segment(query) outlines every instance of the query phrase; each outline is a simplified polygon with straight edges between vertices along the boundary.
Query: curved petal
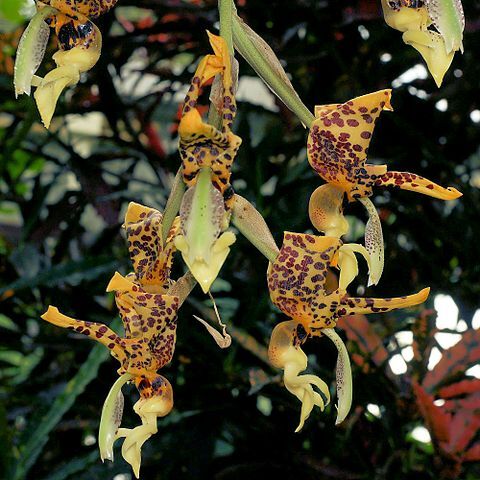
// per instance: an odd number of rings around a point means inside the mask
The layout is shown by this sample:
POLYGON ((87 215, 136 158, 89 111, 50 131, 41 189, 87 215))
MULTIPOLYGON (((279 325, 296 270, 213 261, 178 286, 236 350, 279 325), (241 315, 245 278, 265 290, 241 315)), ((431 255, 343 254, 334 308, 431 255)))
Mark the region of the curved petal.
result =
POLYGON ((211 167, 213 173, 211 181, 224 197, 226 209, 230 210, 233 205, 233 189, 230 184, 231 168, 235 157, 241 143, 241 138, 231 133, 231 128, 236 112, 230 53, 224 39, 209 33, 209 39, 215 55, 207 55, 198 66, 185 99, 179 129, 179 150, 182 161, 184 182, 189 187, 195 186, 200 170, 204 167, 211 167), (221 130, 203 121, 200 113, 196 107, 201 88, 207 80, 216 75, 221 75, 222 81, 222 92, 220 101, 222 108, 220 112, 222 126, 221 130))
POLYGON ((383 110, 392 110, 390 102, 391 90, 382 90, 361 96, 339 105, 329 105, 327 110, 317 109, 320 115, 311 126, 307 143, 307 153, 309 162, 314 169, 324 180, 344 190, 350 199, 371 195, 371 188, 373 184, 371 176, 365 167, 368 149, 377 119, 383 110))
POLYGON ((282 246, 276 260, 270 266, 267 273, 267 277, 271 300, 282 312, 300 322, 309 322, 313 316, 310 305, 315 298, 325 295, 324 288, 328 268, 341 245, 341 241, 334 237, 323 237, 289 232, 285 232, 282 246))
POLYGON ((330 402, 330 394, 327 384, 317 376, 309 374, 305 375, 299 375, 300 372, 304 371, 307 367, 308 362, 307 357, 303 351, 297 343, 297 323, 293 321, 279 323, 273 330, 270 341, 268 353, 270 362, 276 367, 284 370, 284 383, 287 390, 298 398, 302 404, 299 424, 294 432, 299 432, 315 406, 319 406, 321 410, 330 402), (323 396, 313 390, 312 386, 318 387, 323 396))
POLYGON ((175 247, 173 240, 179 229, 179 222, 178 218, 173 222, 164 245, 162 238, 162 225, 163 215, 157 210, 134 202, 130 202, 126 213, 124 226, 127 234, 129 252, 134 269, 136 277, 143 286, 149 285, 163 287, 169 286, 169 281, 175 247))
POLYGON ((102 462, 106 459, 112 461, 114 460, 113 449, 113 445, 123 416, 124 398, 121 390, 124 384, 132 379, 132 375, 127 373, 120 376, 111 388, 103 405, 98 436, 98 440, 100 455, 102 462))
POLYGON ((131 466, 137 479, 138 478, 141 464, 141 449, 144 443, 154 434, 158 432, 157 423, 157 418, 166 416, 173 409, 173 392, 169 381, 164 377, 158 375, 162 388, 161 393, 158 393, 148 398, 141 397, 134 406, 134 410, 141 418, 142 424, 132 429, 124 428, 119 428, 115 439, 125 437, 122 447, 122 456, 131 466))
POLYGON ((235 235, 231 232, 224 232, 227 216, 222 195, 211 183, 211 168, 205 167, 199 173, 197 183, 185 193, 180 211, 181 223, 181 233, 175 237, 175 246, 182 254, 184 260, 193 275, 199 283, 205 293, 209 291, 211 285, 216 278, 230 250, 229 247, 235 242, 235 235))
POLYGON ((79 320, 62 314, 57 307, 49 306, 48 310, 40 317, 44 320, 52 324, 63 328, 67 328, 81 334, 85 335, 109 348, 112 354, 118 361, 122 362, 126 360, 125 345, 125 341, 112 330, 104 324, 79 320))
POLYGON ((426 0, 425 3, 429 16, 436 28, 443 38, 447 54, 459 50, 463 52, 463 32, 465 25, 465 19, 462 5, 460 0, 426 0))
POLYGON ((392 171, 384 174, 376 179, 375 185, 383 187, 392 186, 405 190, 409 190, 443 200, 453 200, 459 198, 463 194, 456 189, 452 187, 445 188, 425 178, 418 175, 405 172, 400 172, 392 171))
POLYGON ((395 309, 404 308, 417 305, 424 302, 428 297, 431 288, 424 288, 418 293, 402 297, 384 298, 364 298, 343 296, 340 301, 339 307, 341 311, 341 316, 356 314, 367 314, 372 313, 387 312, 395 309))
POLYGON ((340 336, 336 333, 334 329, 323 329, 322 333, 330 339, 335 345, 338 351, 338 355, 336 369, 336 376, 337 396, 338 400, 336 425, 337 425, 343 422, 351 409, 353 388, 351 366, 348 352, 343 341, 340 336))
POLYGON ((340 247, 339 252, 338 267, 340 268, 339 287, 340 290, 346 290, 348 286, 358 275, 359 271, 358 266, 358 262, 354 253, 360 253, 365 259, 368 265, 370 272, 370 256, 366 249, 362 245, 356 244, 345 244, 340 247))
POLYGON ((365 227, 365 246, 370 258, 370 269, 368 282, 368 286, 377 285, 382 275, 384 267, 384 243, 381 222, 375 206, 370 199, 368 197, 359 199, 367 211, 369 218, 365 227))
POLYGON ((316 189, 310 197, 309 206, 309 216, 312 223, 317 230, 324 233, 325 235, 339 238, 348 233, 349 225, 343 214, 343 208, 344 190, 331 184, 324 184, 316 189))
POLYGON ((14 78, 15 96, 25 93, 30 96, 33 76, 39 67, 43 59, 48 41, 50 32, 50 28, 44 20, 57 12, 56 8, 46 7, 38 11, 31 20, 21 37, 17 50, 14 71, 14 78))
POLYGON ((77 84, 80 78, 80 74, 89 70, 96 64, 101 54, 102 38, 100 31, 92 22, 88 22, 90 28, 88 35, 72 48, 66 51, 61 50, 52 55, 57 67, 49 72, 40 83, 35 93, 35 99, 45 127, 49 128, 52 117, 59 97, 65 87, 77 84))
POLYGON ((415 48, 421 55, 425 61, 430 72, 438 88, 442 85, 443 79, 453 60, 454 54, 454 50, 447 53, 444 41, 441 35, 435 32, 427 30, 415 31, 406 31, 402 36, 403 41, 407 44, 415 48))

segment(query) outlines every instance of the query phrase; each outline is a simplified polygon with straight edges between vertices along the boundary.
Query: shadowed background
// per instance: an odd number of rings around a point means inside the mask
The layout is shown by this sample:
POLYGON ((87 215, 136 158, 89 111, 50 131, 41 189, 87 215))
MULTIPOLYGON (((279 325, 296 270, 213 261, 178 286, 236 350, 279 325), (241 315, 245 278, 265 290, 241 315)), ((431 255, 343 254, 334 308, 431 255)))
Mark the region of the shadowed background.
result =
MULTIPOLYGON (((480 93, 480 2, 466 0, 465 55, 456 55, 441 89, 437 89, 416 51, 402 43, 400 33, 387 27, 376 1, 272 1, 244 0, 238 3, 239 14, 270 44, 283 63, 304 103, 312 110, 315 104, 337 103, 376 90, 393 87, 393 113, 382 113, 370 147, 370 160, 388 163, 390 169, 417 173, 445 186, 454 186, 465 194, 456 202, 443 202, 409 192, 378 189, 373 197, 383 222, 386 251, 385 273, 377 288, 366 288, 366 266, 350 288, 352 294, 380 297, 402 295, 430 286, 433 293, 422 308, 345 321, 343 335, 353 355, 354 393, 352 412, 345 423, 335 428, 335 407, 313 412, 301 433, 294 434, 301 404, 282 387, 279 372, 266 364, 265 347, 274 324, 286 319, 271 306, 265 280, 267 260, 239 234, 212 292, 226 323, 234 327, 232 347, 221 351, 192 315, 210 315, 211 303, 198 287, 180 312, 176 352, 172 363, 162 371, 174 387, 175 409, 159 423, 159 432, 143 446, 142 479, 230 479, 274 477, 285 479, 384 479, 479 478, 480 388, 476 382, 469 396, 460 389, 456 405, 445 404, 441 386, 480 376, 479 316, 480 230, 480 93), (439 363, 435 376, 431 373, 443 350, 456 342, 455 365, 439 363), (420 381, 437 401, 434 408, 411 386, 420 381)), ((117 362, 93 342, 39 320, 49 303, 73 317, 110 324, 117 316, 112 296, 103 292, 115 269, 126 274, 131 268, 121 223, 129 200, 162 209, 179 163, 176 132, 180 106, 199 57, 210 51, 205 30, 217 31, 216 1, 119 0, 117 7, 97 22, 105 37, 101 59, 78 86, 61 97, 50 131, 43 129, 32 97, 13 98, 12 57, 23 26, 18 18, 1 22, 0 51, 0 464, 5 467, 5 479, 130 479, 131 471, 117 450, 115 464, 99 462, 96 438, 102 404, 116 376, 117 362)), ((306 160, 306 130, 276 99, 240 58, 239 111, 233 130, 244 139, 232 175, 234 189, 257 206, 280 244, 283 231, 312 232, 307 213, 308 198, 320 182, 306 160)), ((323 337, 306 344, 311 370, 333 386, 336 351, 323 337)), ((348 241, 361 242, 366 215, 356 203, 346 210, 351 226, 348 241)), ((125 427, 139 423, 131 407, 138 393, 126 388, 125 427)), ((54 67, 50 58, 57 44, 53 35, 39 75, 54 67)), ((178 254, 173 277, 184 273, 178 254)))

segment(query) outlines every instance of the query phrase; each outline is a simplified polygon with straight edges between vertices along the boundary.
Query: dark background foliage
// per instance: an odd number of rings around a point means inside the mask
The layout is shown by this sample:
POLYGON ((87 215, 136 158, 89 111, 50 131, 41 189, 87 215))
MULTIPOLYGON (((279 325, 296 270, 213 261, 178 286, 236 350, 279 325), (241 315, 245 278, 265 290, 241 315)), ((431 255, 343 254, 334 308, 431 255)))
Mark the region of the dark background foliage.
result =
MULTIPOLYGON (((5 465, 5 478, 76 479, 113 478, 131 471, 117 450, 115 464, 100 464, 95 439, 103 400, 116 377, 117 364, 90 341, 42 322, 39 317, 50 303, 73 317, 110 323, 118 316, 111 296, 103 292, 115 269, 125 273, 131 269, 121 224, 129 200, 163 209, 179 159, 176 148, 177 111, 199 56, 209 52, 205 28, 216 32, 216 1, 119 0, 117 7, 98 21, 105 38, 101 60, 79 85, 61 98, 50 132, 43 128, 31 97, 14 98, 9 58, 12 48, 6 35, 0 36, 0 333, 0 464, 5 465)), ((181 310, 175 359, 163 372, 174 386, 175 410, 159 423, 159 432, 143 446, 142 479, 229 479, 272 477, 306 479, 383 479, 480 478, 480 469, 474 461, 458 466, 440 454, 435 442, 424 444, 410 437, 411 429, 426 422, 413 405, 410 378, 392 380, 381 367, 370 371, 354 366, 354 405, 348 421, 335 428, 335 408, 313 412, 302 433, 294 434, 300 403, 281 386, 277 372, 265 363, 265 349, 272 327, 282 319, 269 302, 265 279, 266 259, 240 235, 213 290, 226 323, 235 327, 232 348, 220 351, 191 314, 209 314, 210 303, 197 288, 181 310), (380 419, 366 411, 367 403, 383 406, 380 419)), ((432 308, 435 294, 451 294, 469 328, 479 302, 480 108, 479 86, 480 2, 464 0, 467 21, 464 56, 457 54, 440 90, 429 76, 406 79, 400 75, 422 62, 417 52, 402 43, 400 34, 386 26, 375 1, 243 0, 238 13, 274 48, 307 106, 337 102, 393 85, 393 113, 383 113, 370 148, 371 159, 385 161, 391 169, 415 172, 441 184, 454 186, 465 194, 459 201, 448 203, 402 191, 377 191, 374 199, 384 221, 387 266, 379 287, 367 289, 365 269, 351 291, 372 296, 402 295, 430 285, 433 293, 424 308, 432 308)), ((296 118, 263 90, 244 82, 235 130, 244 140, 233 171, 235 190, 257 206, 280 244, 283 230, 304 232, 311 229, 307 213, 308 198, 320 182, 305 160, 306 132, 296 118)), ((371 323, 380 325, 383 342, 392 356, 399 349, 390 343, 394 332, 409 329, 420 310, 370 317, 371 323)), ((330 383, 334 380, 336 351, 322 338, 307 345, 312 370, 330 383)), ((352 225, 350 241, 361 241, 365 213, 354 204, 347 210, 352 225)), ((138 395, 131 389, 127 395, 124 422, 128 427, 138 422, 130 407, 138 395)), ((55 40, 51 42, 41 74, 50 69, 55 40)), ((240 80, 255 73, 240 59, 240 80)))

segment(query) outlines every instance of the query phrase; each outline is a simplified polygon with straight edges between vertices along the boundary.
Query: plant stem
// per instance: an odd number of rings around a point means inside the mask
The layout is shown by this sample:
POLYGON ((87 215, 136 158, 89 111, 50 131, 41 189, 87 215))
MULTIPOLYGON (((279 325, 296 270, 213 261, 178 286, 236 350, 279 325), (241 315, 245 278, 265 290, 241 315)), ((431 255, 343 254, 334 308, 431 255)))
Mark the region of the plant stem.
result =
POLYGON ((270 262, 274 262, 280 252, 267 225, 261 214, 257 211, 253 205, 244 198, 235 194, 235 202, 232 213, 232 223, 270 262))
MULTIPOLYGON (((233 40, 232 19, 233 15, 233 0, 218 0, 219 19, 220 27, 220 35, 225 41, 231 56, 233 57, 234 53, 233 40)), ((208 123, 214 126, 218 129, 221 129, 222 125, 222 119, 220 114, 212 103, 210 106, 208 118, 208 123)))
POLYGON ((165 245, 168 234, 177 214, 179 211, 185 189, 185 185, 182 176, 182 167, 180 167, 177 172, 172 187, 163 215, 162 228, 162 240, 165 245))
POLYGON ((235 48, 242 56, 246 60, 269 87, 282 101, 300 120, 308 129, 314 120, 314 116, 303 103, 291 86, 286 84, 285 82, 271 66, 263 54, 252 41, 246 32, 239 17, 235 13, 232 17, 232 26, 235 48))
POLYGON ((220 30, 220 35, 225 41, 228 47, 228 49, 231 55, 234 55, 233 36, 233 15, 234 11, 233 0, 219 0, 218 3, 219 14, 220 30))

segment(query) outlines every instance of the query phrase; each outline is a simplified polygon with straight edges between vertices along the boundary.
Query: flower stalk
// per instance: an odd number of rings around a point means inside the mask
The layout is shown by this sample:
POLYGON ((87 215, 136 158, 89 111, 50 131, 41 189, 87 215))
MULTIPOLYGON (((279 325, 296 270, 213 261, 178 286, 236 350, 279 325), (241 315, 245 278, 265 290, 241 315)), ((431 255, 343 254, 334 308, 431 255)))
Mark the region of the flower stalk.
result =
POLYGON ((272 50, 264 40, 257 34, 233 11, 232 19, 233 39, 235 48, 263 80, 266 84, 294 114, 298 117, 305 127, 309 128, 314 120, 314 116, 304 104, 294 89, 289 80, 280 63, 272 50))

